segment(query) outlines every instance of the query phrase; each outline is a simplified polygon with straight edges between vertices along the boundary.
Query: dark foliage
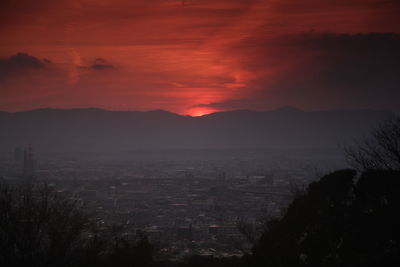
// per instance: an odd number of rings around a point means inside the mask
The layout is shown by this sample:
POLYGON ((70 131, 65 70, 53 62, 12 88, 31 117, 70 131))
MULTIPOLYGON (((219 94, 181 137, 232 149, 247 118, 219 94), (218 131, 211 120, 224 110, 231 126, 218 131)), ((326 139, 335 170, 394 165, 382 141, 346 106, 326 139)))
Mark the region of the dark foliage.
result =
POLYGON ((0 266, 6 266, 10 267, 17 266, 50 266, 55 267, 68 266, 98 266, 102 267, 115 266, 152 266, 153 252, 153 246, 144 238, 137 243, 124 238, 121 234, 123 227, 113 227, 112 229, 100 231, 91 221, 89 216, 80 208, 76 201, 59 197, 46 186, 28 184, 12 186, 0 183, 0 266))
POLYGON ((395 266, 400 266, 400 234, 399 230, 400 218, 396 213, 400 208, 400 172, 394 171, 371 171, 364 173, 358 179, 354 170, 344 170, 335 172, 322 178, 319 182, 312 183, 305 194, 296 198, 289 207, 285 216, 281 220, 269 221, 268 229, 254 248, 254 255, 251 265, 256 266, 395 266))
POLYGON ((89 226, 89 221, 87 216, 78 209, 76 203, 65 199, 61 199, 51 192, 47 186, 35 187, 29 184, 12 187, 0 184, 0 265, 5 266, 66 266, 72 264, 72 260, 79 252, 84 235, 89 226))
POLYGON ((392 116, 373 129, 369 136, 361 140, 356 141, 354 145, 345 149, 345 153, 348 160, 355 168, 362 171, 371 170, 400 170, 400 117, 392 116))

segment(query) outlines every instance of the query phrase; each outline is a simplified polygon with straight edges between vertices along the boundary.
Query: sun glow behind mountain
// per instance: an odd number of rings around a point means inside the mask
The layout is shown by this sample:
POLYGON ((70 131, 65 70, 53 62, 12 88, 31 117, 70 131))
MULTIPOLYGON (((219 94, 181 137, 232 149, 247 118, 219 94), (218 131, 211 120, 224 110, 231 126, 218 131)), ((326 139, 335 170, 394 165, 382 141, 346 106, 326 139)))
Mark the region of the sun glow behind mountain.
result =
POLYGON ((209 108, 200 107, 196 107, 196 108, 189 109, 187 112, 187 115, 194 117, 198 117, 210 114, 216 112, 217 112, 217 110, 209 108))

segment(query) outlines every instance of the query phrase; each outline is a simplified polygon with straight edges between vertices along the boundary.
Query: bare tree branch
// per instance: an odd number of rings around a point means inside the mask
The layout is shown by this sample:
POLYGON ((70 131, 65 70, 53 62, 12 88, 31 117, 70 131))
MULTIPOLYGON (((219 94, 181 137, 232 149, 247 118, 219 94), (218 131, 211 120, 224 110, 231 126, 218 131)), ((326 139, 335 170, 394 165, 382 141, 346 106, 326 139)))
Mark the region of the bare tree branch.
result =
POLYGON ((391 116, 372 130, 370 135, 360 140, 355 140, 354 145, 344 149, 346 157, 351 166, 361 171, 370 170, 400 170, 400 117, 391 116))

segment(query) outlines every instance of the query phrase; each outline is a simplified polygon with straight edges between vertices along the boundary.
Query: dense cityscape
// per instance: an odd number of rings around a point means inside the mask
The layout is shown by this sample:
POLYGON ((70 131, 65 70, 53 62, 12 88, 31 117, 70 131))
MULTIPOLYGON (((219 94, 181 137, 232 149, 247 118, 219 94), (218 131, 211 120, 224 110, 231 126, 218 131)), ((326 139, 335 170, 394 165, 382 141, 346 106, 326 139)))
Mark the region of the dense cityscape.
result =
POLYGON ((285 156, 268 155, 266 151, 246 151, 242 157, 235 156, 235 151, 220 151, 214 158, 202 159, 209 152, 205 151, 161 151, 129 153, 122 159, 115 155, 76 154, 35 155, 32 147, 24 149, 17 147, 13 153, 2 153, 0 167, 2 179, 11 184, 25 179, 37 183, 44 182, 61 196, 75 200, 92 215, 99 228, 105 230, 115 225, 122 226, 126 237, 133 240, 145 236, 156 246, 158 258, 179 260, 192 255, 211 255, 215 257, 227 257, 240 256, 251 251, 253 238, 247 235, 257 235, 265 217, 279 217, 282 211, 291 201, 296 190, 305 186, 315 179, 319 173, 333 166, 332 158, 318 161, 314 159, 305 160, 296 157, 295 152, 291 157, 285 156))

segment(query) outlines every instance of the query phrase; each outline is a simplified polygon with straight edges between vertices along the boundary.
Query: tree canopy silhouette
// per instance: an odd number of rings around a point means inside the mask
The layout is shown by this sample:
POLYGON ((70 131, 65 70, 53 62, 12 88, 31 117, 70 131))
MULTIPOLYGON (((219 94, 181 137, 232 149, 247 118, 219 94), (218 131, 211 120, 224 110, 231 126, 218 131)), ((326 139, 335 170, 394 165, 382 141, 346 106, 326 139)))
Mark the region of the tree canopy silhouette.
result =
POLYGON ((400 171, 369 171, 364 173, 358 178, 354 170, 342 170, 322 177, 320 181, 311 184, 305 194, 296 198, 288 208, 283 219, 270 221, 267 230, 253 250, 254 254, 251 265, 256 266, 386 266, 400 266, 400 233, 399 229, 400 219, 397 213, 400 208, 400 171))
POLYGON ((89 217, 79 209, 74 201, 59 197, 55 194, 45 185, 37 185, 27 184, 15 186, 10 186, 0 183, 0 265, 5 266, 64 266, 69 265, 81 246, 87 230, 89 226, 89 217))
POLYGON ((125 238, 122 234, 123 226, 100 231, 92 221, 89 215, 81 209, 77 202, 72 199, 61 197, 54 192, 45 184, 40 185, 31 183, 20 185, 8 185, 0 182, 0 265, 9 267, 18 266, 42 267, 47 266, 51 267, 94 266, 106 267, 111 266, 151 266, 153 259, 153 246, 144 238, 137 242, 125 238))
POLYGON ((352 166, 359 170, 382 170, 386 169, 393 170, 400 170, 400 117, 392 116, 373 129, 369 136, 363 139, 358 141, 352 146, 345 148, 345 155, 352 166))

